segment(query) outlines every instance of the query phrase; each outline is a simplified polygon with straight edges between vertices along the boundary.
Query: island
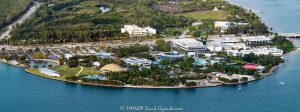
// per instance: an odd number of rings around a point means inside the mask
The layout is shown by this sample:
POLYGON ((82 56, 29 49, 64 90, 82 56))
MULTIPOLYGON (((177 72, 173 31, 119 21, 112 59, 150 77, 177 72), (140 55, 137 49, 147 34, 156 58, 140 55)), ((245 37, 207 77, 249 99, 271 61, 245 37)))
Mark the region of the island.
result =
POLYGON ((14 26, 10 37, 1 40, 0 55, 1 62, 24 68, 28 72, 35 75, 56 80, 74 83, 114 87, 155 88, 190 88, 240 84, 260 79, 270 74, 279 64, 284 62, 284 55, 296 49, 289 39, 274 32, 263 23, 257 15, 250 10, 246 10, 240 7, 221 0, 144 0, 136 1, 132 0, 122 1, 91 0, 87 1, 81 0, 63 1, 56 1, 42 2, 32 18, 19 25, 14 26))

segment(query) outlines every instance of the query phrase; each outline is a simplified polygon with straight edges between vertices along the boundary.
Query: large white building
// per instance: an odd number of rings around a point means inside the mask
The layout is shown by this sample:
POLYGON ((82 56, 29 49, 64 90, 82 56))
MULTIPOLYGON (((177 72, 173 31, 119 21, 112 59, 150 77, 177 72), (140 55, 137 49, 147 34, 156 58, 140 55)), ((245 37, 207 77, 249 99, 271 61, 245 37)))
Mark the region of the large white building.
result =
POLYGON ((156 29, 149 27, 150 26, 142 28, 136 25, 124 25, 124 28, 121 28, 121 32, 123 33, 127 33, 126 32, 131 36, 140 36, 155 35, 156 33, 156 29))
POLYGON ((245 44, 249 46, 254 45, 262 45, 272 43, 272 37, 262 36, 250 36, 248 37, 241 37, 242 41, 243 39, 243 42, 247 43, 245 44))
POLYGON ((219 37, 221 38, 218 37, 216 38, 209 38, 209 41, 218 42, 222 43, 220 44, 234 43, 240 43, 241 41, 242 40, 238 37, 219 37))
POLYGON ((141 58, 132 57, 124 59, 124 61, 127 65, 131 65, 132 67, 132 65, 139 66, 147 67, 147 68, 151 66, 152 62, 152 61, 147 59, 141 58))
POLYGON ((274 56, 281 56, 283 55, 283 51, 279 49, 275 48, 252 48, 254 49, 239 50, 226 50, 229 55, 236 56, 244 56, 246 54, 254 53, 256 55, 266 55, 270 54, 274 56))
POLYGON ((181 39, 175 39, 171 40, 171 44, 172 44, 171 46, 180 50, 182 50, 186 52, 199 52, 204 51, 206 50, 206 46, 204 45, 203 44, 203 43, 195 39, 192 39, 185 38, 181 39))

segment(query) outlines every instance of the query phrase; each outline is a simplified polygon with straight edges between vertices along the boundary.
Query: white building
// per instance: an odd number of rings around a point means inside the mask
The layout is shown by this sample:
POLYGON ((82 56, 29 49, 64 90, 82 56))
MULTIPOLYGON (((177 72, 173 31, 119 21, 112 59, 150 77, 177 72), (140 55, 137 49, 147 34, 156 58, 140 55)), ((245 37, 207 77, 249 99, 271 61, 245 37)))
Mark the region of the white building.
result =
POLYGON ((93 66, 97 67, 101 65, 101 63, 97 61, 95 62, 93 62, 93 66))
POLYGON ((100 58, 111 58, 112 54, 111 53, 107 53, 103 51, 101 51, 97 53, 94 55, 100 58))
POLYGON ((96 54, 98 52, 94 51, 96 50, 88 49, 88 53, 92 54, 96 54))
POLYGON ((250 36, 248 37, 242 37, 240 38, 244 41, 242 42, 245 42, 247 46, 254 45, 262 45, 272 43, 272 38, 271 37, 261 36, 250 36))
POLYGON ((231 26, 231 22, 223 21, 215 21, 214 24, 215 28, 221 28, 221 32, 225 32, 225 30, 226 30, 231 26))
POLYGON ((192 27, 193 26, 201 25, 203 23, 199 21, 192 23, 192 27))
POLYGON ((208 49, 212 52, 217 52, 222 51, 223 48, 221 42, 208 42, 206 45, 207 49, 208 49))
POLYGON ((131 36, 140 36, 155 35, 156 33, 156 29, 154 29, 148 26, 149 27, 146 27, 142 28, 136 25, 124 25, 124 28, 121 28, 121 32, 123 33, 127 33, 126 32, 131 36))
POLYGON ((68 59, 72 57, 74 56, 71 54, 64 54, 64 56, 67 60, 68 59))
POLYGON ((10 64, 13 65, 19 65, 19 62, 15 60, 11 60, 7 62, 10 64))
POLYGON ((204 51, 206 50, 206 46, 205 45, 204 46, 202 42, 198 41, 195 39, 189 39, 186 38, 182 39, 175 39, 171 40, 172 44, 171 46, 178 49, 182 50, 186 52, 199 52, 204 51))
POLYGON ((132 57, 124 59, 124 62, 127 64, 132 66, 133 65, 138 66, 142 66, 147 67, 151 66, 152 62, 152 61, 147 59, 141 58, 132 57))
POLYGON ((254 48, 254 49, 238 50, 226 50, 229 55, 236 56, 244 56, 246 54, 254 53, 256 55, 266 55, 270 54, 274 56, 281 56, 283 55, 283 51, 279 49, 275 48, 254 48))
POLYGON ((224 43, 226 44, 222 44, 222 47, 226 50, 235 50, 244 49, 245 50, 250 48, 248 47, 247 47, 245 43, 224 43))
POLYGON ((218 37, 216 38, 210 38, 209 41, 218 42, 222 43, 220 44, 234 43, 240 43, 241 41, 242 40, 238 37, 218 37))
POLYGON ((215 12, 220 10, 216 7, 214 7, 213 11, 215 11, 215 12))
POLYGON ((163 52, 159 53, 156 55, 156 59, 160 61, 162 60, 175 61, 181 60, 185 57, 184 56, 183 54, 179 54, 178 52, 174 51, 172 52, 163 52))

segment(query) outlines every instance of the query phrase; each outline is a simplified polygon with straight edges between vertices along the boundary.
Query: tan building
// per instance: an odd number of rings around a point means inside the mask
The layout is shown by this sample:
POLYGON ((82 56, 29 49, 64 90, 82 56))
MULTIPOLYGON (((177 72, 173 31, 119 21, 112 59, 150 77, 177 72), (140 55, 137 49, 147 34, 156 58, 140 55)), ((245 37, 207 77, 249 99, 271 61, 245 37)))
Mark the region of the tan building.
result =
POLYGON ((119 65, 115 64, 108 64, 106 65, 99 70, 103 73, 116 72, 123 72, 124 71, 119 65))

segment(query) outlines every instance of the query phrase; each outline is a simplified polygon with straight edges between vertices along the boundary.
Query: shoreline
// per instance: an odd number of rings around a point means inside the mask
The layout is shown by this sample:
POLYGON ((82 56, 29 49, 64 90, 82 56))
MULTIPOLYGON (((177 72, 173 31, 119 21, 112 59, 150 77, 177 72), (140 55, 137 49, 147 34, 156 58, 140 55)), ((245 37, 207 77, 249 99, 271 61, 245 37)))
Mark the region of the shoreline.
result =
MULTIPOLYGON (((70 81, 62 79, 59 79, 55 77, 47 76, 40 75, 29 71, 24 67, 20 66, 14 66, 16 67, 21 67, 25 69, 24 71, 32 75, 38 76, 39 77, 46 78, 52 80, 60 81, 68 83, 78 84, 94 86, 106 87, 119 88, 129 88, 152 89, 181 89, 198 88, 207 88, 211 87, 226 86, 234 86, 236 85, 248 83, 258 81, 265 78, 266 77, 271 76, 284 62, 281 63, 271 68, 271 70, 267 73, 262 74, 262 76, 261 77, 257 79, 251 80, 244 82, 232 83, 228 83, 222 82, 214 84, 216 85, 200 86, 187 86, 183 85, 175 86, 154 86, 132 85, 115 85, 103 84, 91 83, 87 83, 80 81, 70 81)), ((285 56, 289 55, 291 53, 298 51, 297 49, 294 50, 283 55, 285 56)), ((4 63, 10 65, 11 65, 11 64, 3 62, 4 63)), ((15 65, 12 65, 13 66, 15 65)))
POLYGON ((261 76, 262 77, 257 79, 246 81, 247 82, 230 83, 222 83, 214 85, 206 86, 186 86, 182 85, 176 86, 152 86, 134 85, 113 85, 103 84, 91 83, 87 83, 80 81, 70 81, 56 78, 56 77, 49 77, 41 75, 36 74, 25 69, 25 73, 26 72, 32 75, 53 80, 69 83, 78 84, 94 86, 106 87, 119 88, 132 88, 149 89, 180 89, 197 88, 207 88, 211 87, 226 86, 232 86, 242 84, 258 81, 265 78, 266 77, 272 75, 279 67, 282 63, 278 65, 273 67, 270 71, 269 73, 265 73, 265 74, 261 76))
MULTIPOLYGON (((263 73, 260 78, 244 82, 232 83, 224 83, 226 82, 215 83, 214 85, 198 86, 187 86, 183 85, 173 86, 154 86, 148 85, 150 86, 142 85, 113 85, 105 84, 89 83, 83 82, 79 80, 80 81, 71 81, 54 77, 44 75, 40 75, 29 71, 24 67, 23 66, 13 65, 7 62, 0 61, 0 62, 16 67, 24 68, 24 71, 32 75, 34 75, 40 77, 63 82, 77 84, 95 86, 105 87, 118 88, 129 88, 146 89, 181 89, 198 88, 205 88, 223 86, 236 86, 236 85, 248 83, 258 81, 274 74, 274 70, 275 71, 285 62, 280 63, 280 64, 273 67, 272 67, 268 73, 263 73)), ((283 55, 283 56, 287 56, 288 55, 291 53, 299 51, 297 50, 299 49, 294 49, 294 50, 283 55)))
MULTIPOLYGON (((80 84, 84 85, 99 86, 104 87, 123 88, 134 88, 153 89, 171 89, 190 88, 204 88, 222 86, 231 86, 236 85, 243 84, 260 80, 264 78, 273 74, 280 66, 280 65, 284 63, 285 62, 280 63, 280 64, 273 67, 272 67, 268 73, 263 73, 260 78, 255 79, 246 81, 245 82, 231 83, 222 82, 209 84, 210 85, 198 86, 187 86, 183 85, 169 86, 160 86, 142 85, 128 85, 130 84, 124 85, 114 85, 106 84, 92 83, 88 83, 80 81, 81 80, 76 81, 72 81, 55 77, 47 76, 41 73, 36 73, 28 71, 29 70, 25 67, 21 65, 14 65, 7 62, 1 61, 2 63, 14 66, 15 67, 25 68, 24 69, 24 71, 31 74, 36 76, 53 80, 60 81, 68 83, 80 84)), ((294 49, 294 50, 283 55, 285 56, 289 54, 290 53, 297 51, 297 49, 294 49)), ((237 6, 242 8, 245 9, 247 9, 243 7, 238 5, 237 6)), ((34 5, 37 5, 35 2, 34 5)), ((234 5, 236 5, 237 4, 232 4, 234 5)), ((233 3, 229 3, 231 4, 233 3)))
MULTIPOLYGON (((94 86, 106 87, 119 88, 132 88, 149 89, 181 89, 198 88, 207 88, 211 87, 226 86, 234 86, 236 85, 248 83, 258 81, 265 78, 266 77, 271 75, 279 68, 282 63, 278 65, 273 67, 272 68, 269 73, 265 73, 261 76, 262 77, 257 79, 246 81, 247 82, 229 83, 225 83, 225 82, 214 85, 204 86, 187 86, 183 85, 175 86, 153 86, 133 85, 112 85, 106 84, 88 83, 80 81, 72 81, 61 79, 55 78, 57 77, 45 76, 41 75, 31 72, 26 69, 24 71, 32 75, 53 80, 69 83, 78 84, 94 86)), ((6 63, 4 64, 8 64, 10 65, 12 64, 6 63)), ((292 52, 287 53, 288 54, 292 52)), ((292 51, 293 52, 296 50, 292 51)), ((17 67, 19 66, 14 66, 17 67)), ((23 66, 22 68, 24 68, 23 66)))
POLYGON ((213 87, 222 86, 226 84, 221 84, 209 86, 183 86, 185 85, 179 86, 150 86, 134 85, 115 85, 101 84, 91 83, 87 83, 79 81, 71 81, 55 78, 57 77, 50 77, 49 75, 49 77, 37 74, 34 73, 29 71, 26 69, 25 68, 25 72, 29 73, 29 74, 43 78, 47 78, 47 79, 59 81, 69 83, 78 84, 94 86, 106 87, 119 88, 132 88, 149 89, 180 89, 180 88, 182 89, 187 88, 185 89, 192 88, 204 88, 213 87))

